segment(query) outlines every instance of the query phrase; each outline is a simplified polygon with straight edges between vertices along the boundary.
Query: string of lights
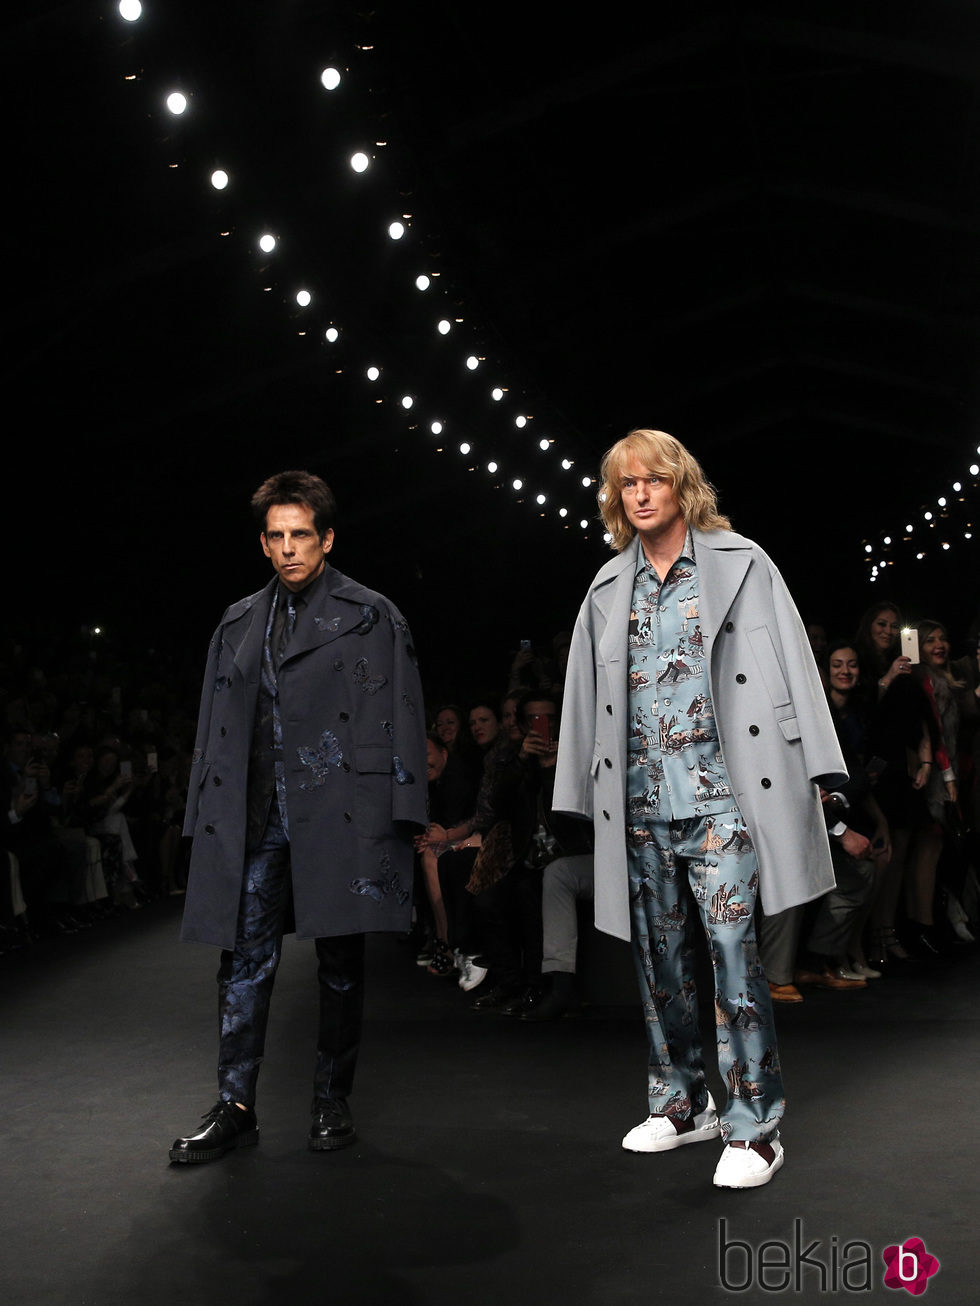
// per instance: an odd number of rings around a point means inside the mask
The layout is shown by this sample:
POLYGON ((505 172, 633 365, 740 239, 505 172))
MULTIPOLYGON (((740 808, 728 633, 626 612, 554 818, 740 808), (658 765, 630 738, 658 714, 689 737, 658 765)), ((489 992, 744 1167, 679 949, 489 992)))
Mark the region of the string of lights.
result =
MULTIPOLYGON (((906 517, 904 529, 882 533, 880 538, 862 542, 869 579, 874 582, 887 577, 889 568, 893 568, 900 560, 921 562, 938 559, 951 552, 956 545, 971 544, 975 537, 975 523, 977 496, 980 489, 980 464, 971 461, 965 479, 953 481, 948 491, 938 497, 934 504, 922 504, 906 517)), ((980 456, 980 445, 975 453, 980 456)))
MULTIPOLYGON (((486 399, 485 415, 476 421, 458 416, 459 401, 450 396, 458 381, 443 385, 434 396, 432 385, 412 383, 413 360, 405 357, 426 338, 420 333, 409 339, 358 340, 335 297, 319 293, 314 279, 304 275, 288 295, 289 313, 296 317, 297 336, 319 340, 328 352, 335 375, 362 380, 367 401, 400 414, 406 431, 431 438, 421 441, 436 454, 458 453, 467 472, 484 474, 493 489, 507 491, 540 515, 587 537, 602 531, 595 517, 595 478, 578 470, 569 433, 542 432, 524 392, 499 374, 505 370, 462 313, 459 292, 449 288, 443 272, 428 265, 417 213, 399 212, 405 197, 399 192, 399 203, 390 203, 389 218, 378 223, 376 236, 403 255, 397 267, 406 269, 396 282, 404 294, 424 297, 430 317, 430 339, 452 345, 455 370, 486 399), (423 264, 408 271, 405 265, 414 259, 423 264)), ((249 238, 262 258, 263 292, 273 292, 283 241, 277 228, 253 223, 249 238)), ((384 139, 350 150, 345 162, 355 177, 376 171, 389 145, 384 139)), ((313 73, 327 96, 342 95, 353 74, 340 60, 313 73)), ((193 120, 194 89, 184 85, 167 91, 161 102, 173 119, 193 120)), ((235 192, 238 164, 223 158, 210 169, 208 183, 219 196, 235 192)), ((118 0, 118 14, 125 23, 138 24, 146 12, 141 0, 118 0)), ((228 224, 220 236, 237 240, 246 223, 228 224)), ((362 140, 371 134, 363 123, 362 140)))

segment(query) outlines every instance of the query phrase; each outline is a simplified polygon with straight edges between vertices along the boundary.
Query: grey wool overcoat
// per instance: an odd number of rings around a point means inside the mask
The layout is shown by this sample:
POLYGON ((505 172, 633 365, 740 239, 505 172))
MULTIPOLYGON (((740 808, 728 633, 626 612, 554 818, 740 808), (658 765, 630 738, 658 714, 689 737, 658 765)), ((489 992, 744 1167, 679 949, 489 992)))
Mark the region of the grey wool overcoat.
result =
MULTIPOLYGON (((833 788, 847 775, 823 690, 800 618, 781 576, 767 555, 753 542, 730 531, 692 531, 698 570, 703 649, 722 752, 738 804, 758 854, 762 908, 771 915, 824 894, 835 882, 817 785, 833 788)), ((595 924, 600 930, 627 940, 630 936, 625 807, 628 698, 628 625, 640 544, 637 538, 598 572, 584 601, 574 631, 565 683, 553 808, 595 821, 595 924)))
MULTIPOLYGON (((427 824, 427 785, 423 698, 408 626, 390 601, 328 566, 323 583, 289 643, 278 673, 296 934, 300 939, 409 928, 413 861, 412 835, 427 824)), ((193 838, 182 938, 233 949, 245 859, 248 766, 266 626, 278 578, 261 591, 229 607, 212 639, 205 675, 184 831, 193 838)))

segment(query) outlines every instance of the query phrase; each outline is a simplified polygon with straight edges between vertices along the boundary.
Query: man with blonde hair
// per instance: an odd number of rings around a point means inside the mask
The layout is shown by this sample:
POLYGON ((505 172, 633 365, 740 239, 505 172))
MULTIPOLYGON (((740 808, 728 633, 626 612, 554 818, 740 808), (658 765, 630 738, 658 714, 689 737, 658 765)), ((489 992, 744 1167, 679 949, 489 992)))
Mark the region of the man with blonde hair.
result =
POLYGON ((803 625, 776 567, 756 544, 732 531, 698 462, 674 436, 640 428, 616 443, 602 458, 599 506, 617 556, 599 571, 581 608, 570 651, 553 807, 595 821, 595 916, 598 929, 632 941, 649 1039, 648 1118, 623 1138, 626 1150, 656 1153, 720 1136, 725 1145, 712 1182, 718 1187, 749 1188, 768 1183, 784 1161, 779 1129, 785 1105, 767 981, 759 962, 753 917, 758 891, 768 915, 820 896, 835 883, 818 785, 833 789, 847 775, 803 625), (694 910, 701 915, 713 969, 719 1071, 727 1086, 727 1104, 718 1111, 706 1085, 694 975, 694 910))

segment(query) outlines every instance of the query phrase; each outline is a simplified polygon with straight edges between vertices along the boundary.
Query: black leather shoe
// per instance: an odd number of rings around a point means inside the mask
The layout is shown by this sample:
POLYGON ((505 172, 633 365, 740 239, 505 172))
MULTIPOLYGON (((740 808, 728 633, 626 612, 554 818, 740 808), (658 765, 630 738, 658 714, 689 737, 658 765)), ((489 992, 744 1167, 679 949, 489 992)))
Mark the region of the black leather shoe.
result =
POLYGON ((197 1133, 177 1139, 169 1153, 170 1161, 181 1163, 202 1163, 221 1158, 227 1150, 258 1143, 259 1133, 254 1109, 249 1108, 243 1109, 231 1103, 220 1101, 202 1118, 202 1126, 197 1133))
POLYGON ((355 1142, 357 1137, 350 1110, 345 1098, 315 1100, 312 1109, 312 1121, 309 1136, 309 1148, 314 1151, 335 1150, 349 1145, 355 1142))
POLYGON ((494 1011, 499 1013, 504 1006, 513 1002, 521 997, 523 991, 518 987, 498 984, 483 994, 471 1004, 471 1009, 479 1011, 494 1011))

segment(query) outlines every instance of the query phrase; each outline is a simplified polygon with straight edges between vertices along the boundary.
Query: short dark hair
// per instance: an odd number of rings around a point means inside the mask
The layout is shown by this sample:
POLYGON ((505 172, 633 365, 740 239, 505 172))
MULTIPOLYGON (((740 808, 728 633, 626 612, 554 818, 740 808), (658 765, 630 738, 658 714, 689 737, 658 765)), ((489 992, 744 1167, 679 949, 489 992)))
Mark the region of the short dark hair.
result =
POLYGON ((542 688, 536 689, 530 688, 521 692, 516 705, 516 713, 518 722, 523 723, 526 718, 528 705, 532 702, 545 702, 550 703, 555 707, 556 715, 560 717, 561 707, 561 694, 555 690, 542 688))
POLYGON ((336 503, 333 493, 322 479, 306 471, 292 470, 278 473, 267 479, 254 493, 251 500, 251 506, 257 523, 264 533, 269 509, 274 506, 288 504, 299 504, 312 509, 316 532, 321 539, 333 527, 336 517, 336 503))

